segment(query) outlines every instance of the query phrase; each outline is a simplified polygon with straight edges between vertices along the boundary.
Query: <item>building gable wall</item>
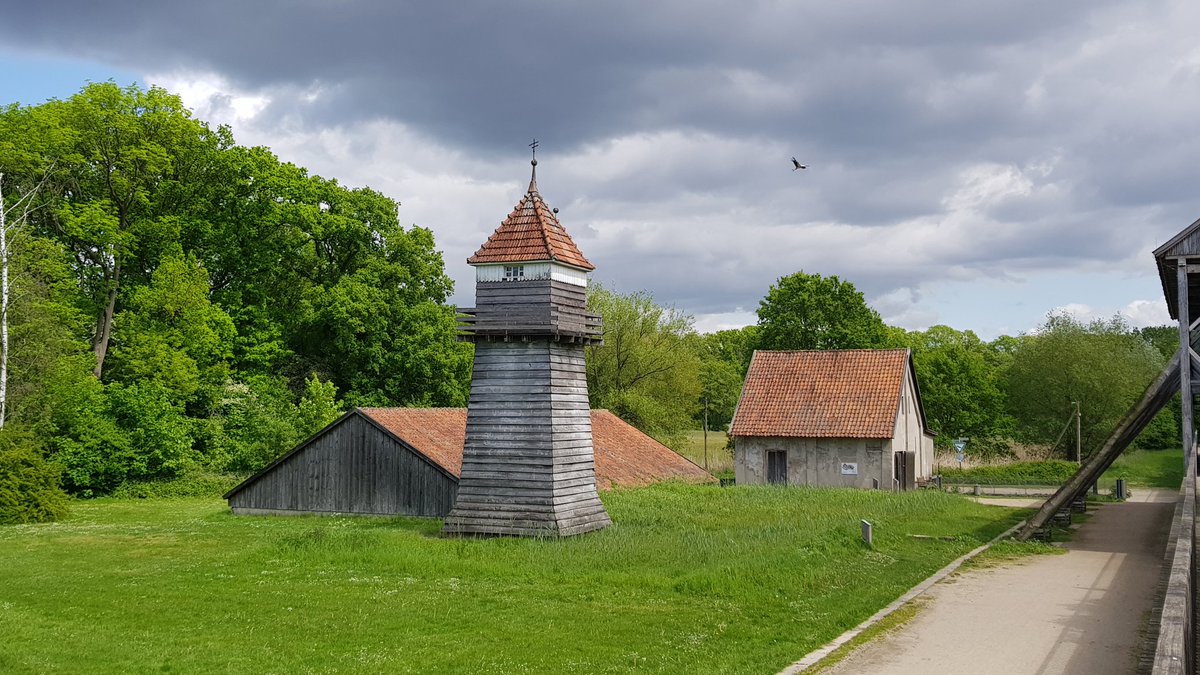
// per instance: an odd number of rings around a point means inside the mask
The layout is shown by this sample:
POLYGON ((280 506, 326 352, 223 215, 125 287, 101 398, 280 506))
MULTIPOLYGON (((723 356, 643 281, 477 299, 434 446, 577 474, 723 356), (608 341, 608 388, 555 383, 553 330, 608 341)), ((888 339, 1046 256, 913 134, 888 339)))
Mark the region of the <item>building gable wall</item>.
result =
POLYGON ((236 514, 275 513, 296 513, 434 516, 444 516, 452 507, 457 489, 457 481, 358 414, 352 414, 327 429, 264 473, 229 496, 230 505, 236 514))
POLYGON ((926 480, 932 475, 933 459, 932 439, 925 434, 914 375, 911 366, 906 366, 906 373, 903 382, 899 409, 897 413, 895 429, 891 442, 892 452, 911 451, 916 462, 915 476, 919 480, 926 480))
POLYGON ((890 445, 886 439, 764 437, 737 437, 735 447, 735 477, 738 484, 768 484, 767 465, 767 453, 771 451, 786 451, 788 485, 803 485, 868 489, 891 485, 893 469, 890 445), (843 473, 843 464, 847 465, 847 473, 843 473))

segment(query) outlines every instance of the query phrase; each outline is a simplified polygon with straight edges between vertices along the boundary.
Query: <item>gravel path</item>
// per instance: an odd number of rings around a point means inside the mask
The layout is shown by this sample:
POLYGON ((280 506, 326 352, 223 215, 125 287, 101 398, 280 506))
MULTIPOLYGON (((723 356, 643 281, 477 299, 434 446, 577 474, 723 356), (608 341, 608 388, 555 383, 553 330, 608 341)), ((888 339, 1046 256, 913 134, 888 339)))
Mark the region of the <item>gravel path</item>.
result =
POLYGON ((826 673, 841 675, 968 673, 982 675, 1085 673, 1091 675, 1135 673, 1139 630, 1150 613, 1178 491, 1137 488, 1129 502, 1101 506, 1077 531, 1065 555, 1038 556, 996 568, 972 570, 949 578, 931 589, 918 616, 901 628, 862 647, 826 673))

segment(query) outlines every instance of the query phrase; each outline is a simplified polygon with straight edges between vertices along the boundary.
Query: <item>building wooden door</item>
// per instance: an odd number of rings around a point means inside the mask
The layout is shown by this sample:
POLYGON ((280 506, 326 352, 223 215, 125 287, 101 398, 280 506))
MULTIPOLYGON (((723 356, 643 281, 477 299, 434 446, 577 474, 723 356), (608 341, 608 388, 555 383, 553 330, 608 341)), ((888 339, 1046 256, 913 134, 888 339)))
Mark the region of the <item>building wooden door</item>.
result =
POLYGON ((909 489, 907 477, 909 475, 908 466, 908 453, 902 452, 896 452, 893 454, 894 460, 894 475, 898 489, 903 490, 909 489))
POLYGON ((787 484, 787 451, 772 450, 767 452, 767 475, 768 483, 772 484, 783 485, 787 484))

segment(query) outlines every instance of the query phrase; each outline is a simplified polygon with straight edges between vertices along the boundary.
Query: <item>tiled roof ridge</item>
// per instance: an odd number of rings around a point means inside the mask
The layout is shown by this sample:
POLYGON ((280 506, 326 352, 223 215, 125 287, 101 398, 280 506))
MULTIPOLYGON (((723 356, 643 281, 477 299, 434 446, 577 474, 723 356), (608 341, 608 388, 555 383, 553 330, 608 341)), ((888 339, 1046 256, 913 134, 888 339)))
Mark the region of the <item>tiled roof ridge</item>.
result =
POLYGON ((792 349, 776 350, 756 349, 754 353, 845 353, 864 352, 875 353, 898 352, 907 352, 911 349, 903 347, 896 347, 892 348, 856 348, 834 349, 792 349))
POLYGON ((472 256, 467 259, 468 264, 535 262, 553 262, 592 272, 596 268, 583 255, 551 209, 541 197, 534 177, 531 181, 528 190, 513 210, 472 256))
POLYGON ((533 198, 535 211, 539 217, 539 222, 543 222, 543 226, 538 228, 540 234, 544 245, 552 261, 557 261, 557 257, 551 244, 545 225, 544 216, 549 215, 552 220, 551 222, 561 228, 561 223, 557 223, 557 220, 552 212, 548 214, 542 213, 546 209, 546 205, 537 192, 535 178, 531 180, 530 189, 527 194, 533 198))

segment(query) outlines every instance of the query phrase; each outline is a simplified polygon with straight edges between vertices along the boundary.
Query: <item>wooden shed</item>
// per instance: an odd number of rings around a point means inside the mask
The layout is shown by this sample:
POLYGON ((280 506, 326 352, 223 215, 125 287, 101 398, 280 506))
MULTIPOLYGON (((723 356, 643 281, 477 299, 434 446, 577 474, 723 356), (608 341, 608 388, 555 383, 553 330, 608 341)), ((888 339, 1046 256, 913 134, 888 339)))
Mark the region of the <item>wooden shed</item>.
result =
MULTIPOLYGON (((461 473, 467 422, 467 409, 355 408, 224 495, 236 514, 330 514, 401 515, 445 517, 454 505, 461 473)), ((595 447, 596 480, 598 488, 634 487, 667 480, 710 483, 714 479, 701 468, 603 409, 590 411, 595 447)))
POLYGON ((900 350, 755 351, 729 433, 735 442, 735 469, 737 484, 790 484, 889 489, 908 489, 931 476, 934 456, 933 435, 927 426, 910 351, 900 350))

